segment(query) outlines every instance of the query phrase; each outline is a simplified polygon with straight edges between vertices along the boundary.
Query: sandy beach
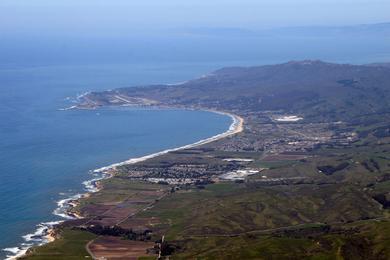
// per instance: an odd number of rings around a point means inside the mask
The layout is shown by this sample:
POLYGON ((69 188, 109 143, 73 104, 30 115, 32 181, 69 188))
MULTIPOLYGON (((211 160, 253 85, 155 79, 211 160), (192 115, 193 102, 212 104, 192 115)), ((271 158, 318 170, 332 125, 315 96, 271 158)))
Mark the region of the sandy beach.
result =
POLYGON ((231 117, 233 121, 228 130, 223 133, 199 141, 191 144, 176 148, 168 149, 163 151, 148 155, 136 158, 132 158, 122 162, 117 163, 104 167, 94 170, 95 173, 109 173, 117 167, 129 164, 132 164, 144 161, 167 153, 181 150, 185 149, 189 149, 203 145, 209 143, 240 133, 244 130, 244 120, 242 117, 226 112, 211 110, 204 110, 206 111, 231 117))
MULTIPOLYGON (((59 207, 54 210, 53 214, 57 215, 65 219, 79 219, 84 218, 72 210, 78 204, 78 200, 90 196, 91 193, 99 192, 102 188, 101 181, 112 177, 115 173, 116 168, 124 165, 133 164, 157 157, 168 153, 185 149, 190 149, 228 137, 239 133, 244 130, 244 119, 241 117, 227 112, 211 110, 203 110, 210 112, 227 116, 232 117, 232 122, 228 130, 220 134, 199 141, 194 143, 179 147, 165 150, 148 155, 136 158, 131 158, 125 161, 113 164, 108 166, 93 170, 92 172, 96 177, 83 183, 87 192, 83 194, 77 194, 67 199, 62 200, 57 203, 59 207)), ((55 241, 56 237, 55 226, 50 224, 40 231, 40 236, 42 237, 42 241, 41 245, 55 241)), ((27 247, 22 249, 18 249, 18 253, 14 256, 6 259, 17 259, 25 255, 29 248, 27 247)), ((66 220, 56 222, 59 224, 66 220)))

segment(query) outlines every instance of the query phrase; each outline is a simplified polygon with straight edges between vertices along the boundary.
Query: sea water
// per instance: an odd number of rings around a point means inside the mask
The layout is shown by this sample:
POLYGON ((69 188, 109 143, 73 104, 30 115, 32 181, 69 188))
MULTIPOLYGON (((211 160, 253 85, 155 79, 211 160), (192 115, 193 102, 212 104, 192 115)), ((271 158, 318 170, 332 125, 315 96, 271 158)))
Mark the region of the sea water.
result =
POLYGON ((100 38, 96 40, 58 38, 26 37, 1 37, 0 46, 0 248, 8 248, 7 252, 0 250, 0 259, 18 252, 22 246, 43 242, 39 236, 48 225, 62 218, 52 213, 65 199, 85 191, 82 182, 94 178, 89 171, 128 159, 195 142, 227 130, 231 122, 230 117, 199 111, 120 109, 80 110, 59 110, 72 105, 73 98, 88 91, 110 89, 128 86, 179 82, 195 78, 220 67, 270 64, 305 59, 321 59, 327 61, 351 63, 365 63, 389 61, 390 53, 388 34, 365 35, 357 34, 316 37, 301 35, 287 34, 253 36, 216 34, 213 30, 212 34, 187 34, 154 36, 148 39, 130 33, 120 39, 100 38))
POLYGON ((0 259, 13 254, 30 245, 42 243, 40 235, 50 223, 63 219, 60 212, 56 211, 58 202, 86 191, 82 183, 95 177, 90 173, 91 170, 132 158, 192 143, 226 131, 232 122, 230 117, 209 112, 173 110, 155 110, 128 108, 104 108, 96 110, 60 110, 71 105, 76 96, 86 91, 108 89, 113 87, 160 82, 172 83, 196 76, 203 69, 195 68, 184 70, 177 65, 158 66, 123 65, 87 66, 59 66, 0 69, 0 235, 0 248, 5 249, 0 252, 0 259))

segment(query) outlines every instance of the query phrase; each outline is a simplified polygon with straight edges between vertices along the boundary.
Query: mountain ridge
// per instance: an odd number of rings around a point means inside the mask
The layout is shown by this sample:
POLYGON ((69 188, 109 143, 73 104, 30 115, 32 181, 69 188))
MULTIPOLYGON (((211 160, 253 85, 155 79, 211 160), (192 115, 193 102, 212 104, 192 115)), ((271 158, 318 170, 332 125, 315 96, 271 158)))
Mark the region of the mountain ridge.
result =
POLYGON ((291 113, 303 114, 312 118, 316 117, 322 120, 350 120, 366 113, 381 113, 390 110, 390 81, 390 67, 379 65, 358 65, 330 63, 318 60, 304 60, 300 61, 291 61, 281 64, 250 67, 233 67, 217 70, 205 76, 175 85, 159 85, 122 88, 111 91, 88 94, 88 99, 95 100, 97 104, 107 105, 113 102, 117 104, 122 102, 113 96, 119 95, 126 97, 152 100, 162 105, 174 107, 193 107, 240 112, 271 110, 281 110, 291 113))

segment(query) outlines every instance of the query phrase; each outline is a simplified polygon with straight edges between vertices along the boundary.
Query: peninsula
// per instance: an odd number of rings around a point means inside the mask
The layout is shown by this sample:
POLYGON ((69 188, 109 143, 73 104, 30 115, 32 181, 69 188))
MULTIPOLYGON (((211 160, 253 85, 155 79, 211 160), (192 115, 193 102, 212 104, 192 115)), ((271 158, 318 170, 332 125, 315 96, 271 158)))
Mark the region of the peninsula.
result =
POLYGON ((57 225, 51 235, 56 239, 52 242, 32 249, 22 259, 154 259, 315 259, 390 259, 390 67, 383 64, 361 65, 338 64, 307 60, 267 66, 224 68, 203 77, 178 84, 131 87, 102 92, 91 92, 79 98, 78 109, 95 109, 105 106, 133 106, 220 111, 234 118, 232 127, 225 133, 198 143, 110 166, 98 170, 111 177, 92 182, 98 189, 73 203, 69 213, 78 217, 57 225))

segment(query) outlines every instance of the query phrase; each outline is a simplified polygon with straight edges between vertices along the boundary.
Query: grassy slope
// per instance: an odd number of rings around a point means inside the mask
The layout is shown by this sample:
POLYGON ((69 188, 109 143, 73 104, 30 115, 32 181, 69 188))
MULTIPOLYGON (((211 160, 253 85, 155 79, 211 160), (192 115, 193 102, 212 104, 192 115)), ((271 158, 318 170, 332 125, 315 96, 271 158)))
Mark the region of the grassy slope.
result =
POLYGON ((96 236, 88 232, 76 230, 65 229, 60 233, 60 238, 53 242, 40 247, 34 248, 31 253, 28 257, 24 257, 23 259, 34 260, 49 260, 56 259, 61 260, 61 259, 65 260, 88 259, 92 259, 85 248, 86 244, 90 241, 96 237, 96 236))
POLYGON ((280 259, 352 259, 356 260, 379 259, 390 259, 390 222, 380 222, 366 221, 360 223, 350 224, 346 226, 350 229, 354 228, 360 231, 353 234, 344 233, 332 233, 321 235, 295 237, 291 236, 263 235, 246 235, 227 239, 218 237, 199 238, 195 238, 186 241, 182 245, 182 250, 173 257, 173 259, 280 259))
POLYGON ((358 220, 369 217, 384 216, 376 203, 350 187, 342 187, 340 192, 328 187, 324 187, 312 193, 309 186, 303 186, 292 192, 291 188, 261 189, 243 188, 241 184, 211 184, 205 190, 177 193, 161 201, 150 211, 142 214, 157 216, 161 218, 165 224, 161 226, 160 232, 165 233, 167 240, 179 246, 172 259, 388 259, 390 255, 390 222, 386 220, 358 220), (314 222, 327 222, 331 224, 333 231, 324 231, 320 228, 328 225, 314 222), (324 200, 324 193, 329 193, 328 198, 324 200), (372 203, 371 211, 366 205, 372 203))
POLYGON ((165 224, 170 224, 166 234, 168 239, 175 239, 196 236, 219 235, 239 234, 245 232, 256 230, 264 230, 315 222, 329 223, 353 221, 366 218, 373 218, 381 216, 382 212, 377 203, 353 186, 335 185, 329 185, 319 188, 314 185, 281 186, 264 188, 243 184, 216 184, 208 186, 206 190, 194 190, 178 192, 160 201, 149 211, 142 214, 146 216, 159 216, 165 224))

